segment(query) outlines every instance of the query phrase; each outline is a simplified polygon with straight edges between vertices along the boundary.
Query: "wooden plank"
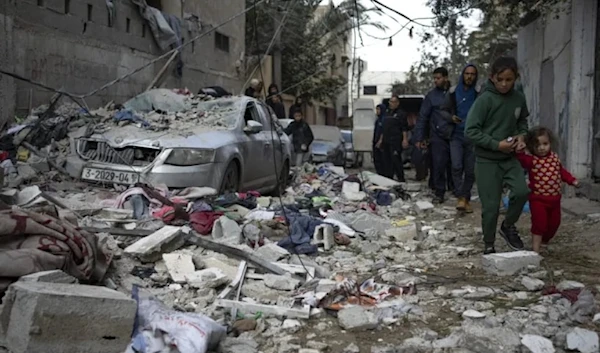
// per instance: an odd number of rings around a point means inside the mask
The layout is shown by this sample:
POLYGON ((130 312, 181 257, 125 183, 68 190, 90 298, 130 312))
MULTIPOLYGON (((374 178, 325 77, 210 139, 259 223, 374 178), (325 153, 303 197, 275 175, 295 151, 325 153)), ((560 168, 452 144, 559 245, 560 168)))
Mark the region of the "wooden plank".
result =
POLYGON ((228 308, 235 308, 243 311, 247 313, 255 313, 260 312, 266 315, 282 316, 290 318, 305 319, 310 319, 310 306, 307 305, 300 309, 296 308, 288 308, 279 306, 250 303, 223 299, 219 299, 215 302, 217 306, 228 308))
POLYGON ((150 235, 154 233, 154 231, 142 229, 137 229, 129 230, 121 228, 107 228, 85 227, 80 228, 91 233, 108 233, 112 235, 124 236, 137 237, 145 237, 150 235))
MULTIPOLYGON (((238 275, 236 275, 235 283, 235 287, 237 287, 236 293, 234 299, 235 301, 239 301, 244 280, 247 270, 247 264, 245 261, 241 261, 244 263, 243 269, 242 267, 240 267, 241 271, 241 276, 239 271, 238 270, 238 275)), ((234 323, 237 319, 237 308, 231 308, 231 317, 234 323)))
POLYGON ((234 247, 224 244, 214 242, 203 237, 194 232, 191 232, 185 239, 190 243, 201 247, 210 250, 246 261, 259 267, 260 267, 268 272, 280 275, 285 275, 286 271, 282 268, 267 261, 255 255, 234 247))
POLYGON ((245 273, 247 269, 248 265, 246 261, 241 261, 238 267, 238 272, 237 270, 236 276, 232 282, 218 295, 217 299, 225 299, 242 281, 245 276, 245 273))

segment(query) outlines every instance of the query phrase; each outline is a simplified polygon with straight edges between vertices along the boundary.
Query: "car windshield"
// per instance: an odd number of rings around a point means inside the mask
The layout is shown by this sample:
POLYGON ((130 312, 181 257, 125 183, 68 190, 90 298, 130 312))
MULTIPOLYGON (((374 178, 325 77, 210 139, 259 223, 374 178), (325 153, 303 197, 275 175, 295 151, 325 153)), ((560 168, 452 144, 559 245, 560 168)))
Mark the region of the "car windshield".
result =
POLYGON ((345 143, 352 143, 352 133, 349 131, 342 131, 342 136, 344 140, 345 143))
POLYGON ((216 126, 221 126, 232 130, 236 125, 240 116, 240 99, 215 99, 217 100, 203 101, 198 103, 194 110, 198 111, 199 120, 201 125, 216 126))
POLYGON ((311 128, 315 140, 324 141, 334 143, 339 143, 342 139, 341 132, 338 128, 334 126, 316 125, 312 125, 311 128))

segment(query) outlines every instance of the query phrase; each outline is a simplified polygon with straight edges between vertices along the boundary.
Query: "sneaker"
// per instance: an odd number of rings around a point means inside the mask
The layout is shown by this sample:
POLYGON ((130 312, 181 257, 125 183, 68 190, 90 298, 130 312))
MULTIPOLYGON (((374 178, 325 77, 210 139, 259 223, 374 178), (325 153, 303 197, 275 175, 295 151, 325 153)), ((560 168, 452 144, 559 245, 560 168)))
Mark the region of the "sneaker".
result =
POLYGON ((434 205, 438 205, 444 203, 444 198, 439 196, 434 196, 432 200, 432 202, 434 205))
POLYGON ((495 249, 493 244, 491 245, 485 245, 484 250, 484 255, 496 253, 495 249))
POLYGON ((466 206, 467 202, 465 198, 460 197, 458 200, 456 208, 459 211, 464 211, 466 210, 466 206))
POLYGON ((510 226, 506 226, 503 221, 499 233, 505 240, 508 246, 514 250, 521 250, 525 247, 519 235, 518 231, 514 225, 510 226))
POLYGON ((467 213, 473 213, 473 209, 469 201, 466 201, 465 206, 464 212, 467 213))

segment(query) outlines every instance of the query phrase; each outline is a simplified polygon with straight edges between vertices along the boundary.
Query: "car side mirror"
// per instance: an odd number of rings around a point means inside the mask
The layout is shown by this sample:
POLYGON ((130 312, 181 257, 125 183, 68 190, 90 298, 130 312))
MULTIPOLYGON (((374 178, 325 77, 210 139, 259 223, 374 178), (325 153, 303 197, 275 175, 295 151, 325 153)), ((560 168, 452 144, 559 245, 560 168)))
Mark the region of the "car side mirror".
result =
POLYGON ((244 129, 244 132, 251 134, 255 134, 260 132, 263 131, 263 125, 260 123, 253 120, 248 120, 246 126, 244 129))

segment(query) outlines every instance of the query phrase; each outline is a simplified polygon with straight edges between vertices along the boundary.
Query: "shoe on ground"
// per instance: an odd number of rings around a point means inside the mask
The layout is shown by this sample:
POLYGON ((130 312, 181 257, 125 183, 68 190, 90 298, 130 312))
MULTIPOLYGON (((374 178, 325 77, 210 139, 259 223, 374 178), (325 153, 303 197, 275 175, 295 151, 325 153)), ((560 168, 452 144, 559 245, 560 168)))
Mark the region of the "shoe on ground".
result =
POLYGON ((435 205, 439 205, 444 203, 444 198, 439 196, 434 196, 432 200, 432 203, 435 205))
POLYGON ((456 209, 459 211, 464 211, 466 210, 466 206, 467 202, 466 199, 461 197, 462 198, 458 198, 458 203, 457 201, 456 209))
POLYGON ((465 206, 464 212, 467 213, 473 213, 473 209, 469 201, 466 201, 465 206))
POLYGON ((504 222, 503 222, 500 229, 499 233, 504 239, 509 247, 514 250, 523 250, 524 245, 521 239, 518 231, 515 225, 510 226, 506 226, 504 222))
POLYGON ((484 255, 496 253, 496 252, 495 248, 493 244, 489 245, 486 244, 484 248, 484 252, 483 253, 484 255))

